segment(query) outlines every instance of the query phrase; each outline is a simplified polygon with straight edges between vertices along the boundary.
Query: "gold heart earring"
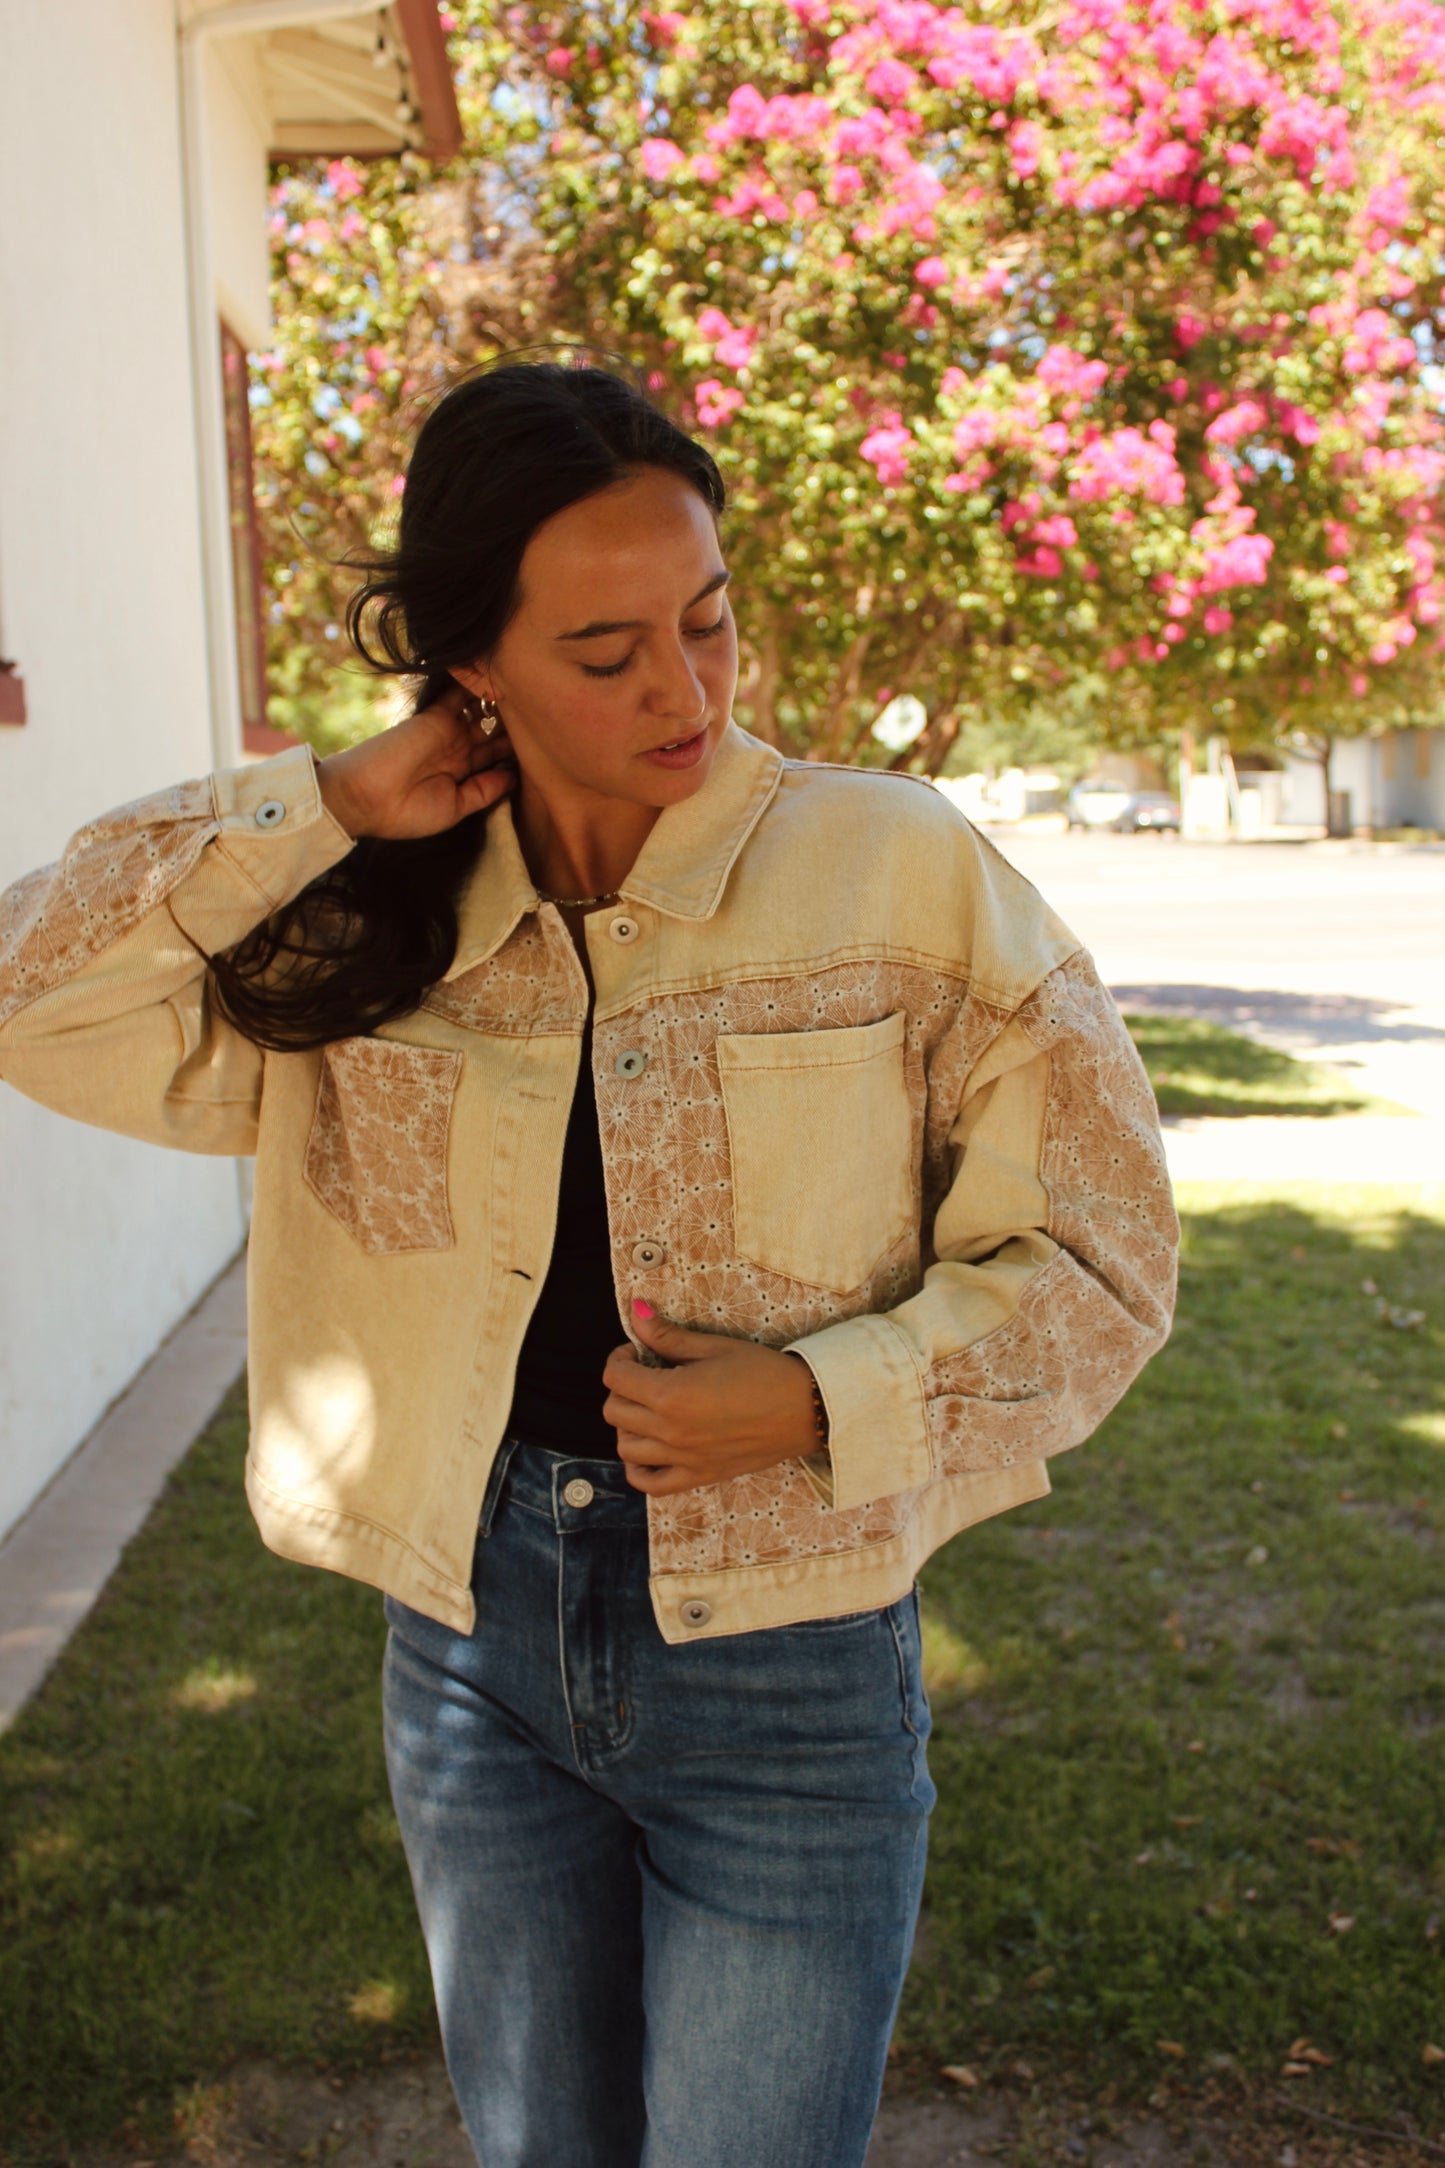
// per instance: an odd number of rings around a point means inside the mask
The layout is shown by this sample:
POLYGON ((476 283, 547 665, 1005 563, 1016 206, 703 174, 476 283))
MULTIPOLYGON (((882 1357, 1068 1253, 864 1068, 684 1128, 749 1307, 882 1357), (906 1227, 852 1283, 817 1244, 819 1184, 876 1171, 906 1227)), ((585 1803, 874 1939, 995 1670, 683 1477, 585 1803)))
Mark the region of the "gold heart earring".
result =
POLYGON ((501 720, 500 710, 491 699, 478 699, 469 697, 462 705, 459 716, 467 728, 480 725, 484 735, 492 736, 501 720))

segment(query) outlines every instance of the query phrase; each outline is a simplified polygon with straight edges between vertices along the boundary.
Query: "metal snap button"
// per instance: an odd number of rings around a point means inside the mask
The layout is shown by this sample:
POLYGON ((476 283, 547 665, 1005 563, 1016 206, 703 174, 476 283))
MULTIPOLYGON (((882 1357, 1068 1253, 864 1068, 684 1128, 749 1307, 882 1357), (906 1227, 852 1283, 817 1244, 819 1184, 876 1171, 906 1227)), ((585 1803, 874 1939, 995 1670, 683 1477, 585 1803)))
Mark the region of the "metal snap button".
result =
POLYGON ((635 1245, 630 1253, 633 1265, 643 1270, 652 1270, 661 1263, 665 1255, 665 1249, 662 1244, 654 1241, 642 1241, 635 1245))
POLYGON ((703 1599, 690 1599, 680 1606, 679 1615, 684 1623, 691 1627, 700 1627, 708 1623, 711 1617, 711 1606, 703 1599))
POLYGON ((620 944, 626 945, 636 940, 640 932, 640 925, 634 918, 620 913, 609 921, 609 932, 612 939, 620 944))
POLYGON ((648 1064, 649 1054, 643 1049, 630 1048, 625 1050, 616 1058, 615 1069, 618 1076, 630 1079, 639 1076, 648 1064))
POLYGON ((568 1481, 563 1490, 564 1501, 570 1506, 576 1508, 584 1508, 592 1502, 594 1495, 594 1488, 588 1479, 575 1478, 568 1481))
POLYGON ((255 810, 254 819, 256 824, 267 828, 275 826, 285 819, 286 807, 282 801, 273 799, 264 802, 255 810))

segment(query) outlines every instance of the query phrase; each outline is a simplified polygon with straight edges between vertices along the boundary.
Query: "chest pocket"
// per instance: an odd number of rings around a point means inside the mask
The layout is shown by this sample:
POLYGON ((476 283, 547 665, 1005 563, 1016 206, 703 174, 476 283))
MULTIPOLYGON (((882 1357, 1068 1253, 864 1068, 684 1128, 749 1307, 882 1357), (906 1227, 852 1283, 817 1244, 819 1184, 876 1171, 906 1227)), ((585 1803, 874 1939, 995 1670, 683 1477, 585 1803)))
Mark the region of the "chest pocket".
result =
POLYGON ((456 1241, 448 1203, 447 1160, 452 1109, 464 1056, 365 1036, 335 1041, 322 1050, 318 1091, 304 1162, 306 1184, 367 1252, 379 1255, 450 1248, 456 1241))
POLYGON ((857 1287, 911 1224, 915 1213, 911 1116, 904 1072, 905 1017, 899 1013, 867 1025, 799 1033, 718 1036, 717 1052, 731 1154, 736 1249, 739 1255, 765 1269, 841 1293, 857 1287))

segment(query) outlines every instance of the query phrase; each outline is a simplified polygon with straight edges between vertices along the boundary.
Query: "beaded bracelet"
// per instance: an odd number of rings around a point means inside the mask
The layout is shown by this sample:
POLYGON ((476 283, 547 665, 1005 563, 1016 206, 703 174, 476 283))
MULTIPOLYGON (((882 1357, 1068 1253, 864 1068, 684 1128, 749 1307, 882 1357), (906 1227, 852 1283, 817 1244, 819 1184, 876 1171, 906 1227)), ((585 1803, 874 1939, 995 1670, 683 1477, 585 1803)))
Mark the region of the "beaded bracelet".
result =
POLYGON ((815 1433, 820 1443, 826 1445, 830 1435, 828 1414, 821 1390, 815 1375, 805 1359, 794 1351, 788 1350, 798 1360, 803 1362, 808 1374, 811 1391, 815 1433))

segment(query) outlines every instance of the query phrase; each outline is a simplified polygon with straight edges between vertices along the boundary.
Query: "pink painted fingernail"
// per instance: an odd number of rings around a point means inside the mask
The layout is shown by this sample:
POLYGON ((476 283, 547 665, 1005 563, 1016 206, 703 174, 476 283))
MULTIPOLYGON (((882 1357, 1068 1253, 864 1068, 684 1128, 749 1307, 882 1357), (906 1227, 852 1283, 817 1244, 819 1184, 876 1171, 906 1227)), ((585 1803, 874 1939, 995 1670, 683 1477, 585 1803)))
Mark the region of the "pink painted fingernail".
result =
POLYGON ((635 1314, 645 1319, 651 1319, 654 1313, 650 1305, 640 1298, 635 1298, 633 1302, 633 1309, 635 1314))

